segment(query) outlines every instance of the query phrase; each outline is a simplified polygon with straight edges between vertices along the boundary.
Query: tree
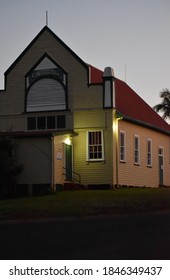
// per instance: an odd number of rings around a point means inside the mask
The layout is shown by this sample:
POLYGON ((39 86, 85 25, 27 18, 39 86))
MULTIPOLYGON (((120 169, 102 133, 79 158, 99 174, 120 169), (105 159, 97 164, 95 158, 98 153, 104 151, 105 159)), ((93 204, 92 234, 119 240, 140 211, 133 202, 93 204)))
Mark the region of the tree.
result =
POLYGON ((170 90, 168 89, 163 89, 160 93, 160 97, 162 98, 162 102, 161 103, 154 106, 153 109, 157 112, 161 112, 163 113, 162 118, 165 119, 170 118, 170 90))
POLYGON ((22 166, 17 163, 16 151, 16 147, 15 143, 12 138, 11 138, 7 136, 1 136, 0 139, 0 198, 6 198, 11 197, 13 196, 15 191, 16 177, 22 170, 22 166))

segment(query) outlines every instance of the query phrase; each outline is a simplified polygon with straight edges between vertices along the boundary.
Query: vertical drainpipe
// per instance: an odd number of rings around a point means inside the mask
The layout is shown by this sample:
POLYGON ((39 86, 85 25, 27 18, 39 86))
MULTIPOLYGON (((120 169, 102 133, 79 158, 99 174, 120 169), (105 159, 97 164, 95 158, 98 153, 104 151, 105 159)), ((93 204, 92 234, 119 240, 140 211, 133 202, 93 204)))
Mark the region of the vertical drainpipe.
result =
POLYGON ((115 130, 116 146, 116 186, 119 187, 119 151, 118 147, 119 143, 119 120, 122 120, 123 118, 122 114, 120 112, 116 111, 114 116, 115 120, 114 119, 115 123, 115 130))
POLYGON ((55 145, 54 136, 51 137, 52 142, 52 146, 51 159, 51 190, 54 191, 55 191, 55 145))
POLYGON ((118 160, 118 120, 116 117, 115 121, 116 131, 115 129, 116 144, 116 186, 118 189, 119 185, 119 176, 118 163, 119 165, 118 160))
MULTIPOLYGON (((116 105, 115 102, 115 78, 114 71, 112 67, 107 67, 104 69, 103 80, 103 108, 107 110, 108 109, 109 109, 114 113, 116 105)), ((113 163, 112 172, 112 180, 111 187, 112 189, 115 184, 114 167, 114 153, 112 149, 112 154, 113 160, 112 158, 113 163)), ((113 114, 112 116, 112 122, 114 121, 113 114)), ((114 139, 113 140, 114 134, 112 134, 112 142, 114 139)), ((107 113, 105 113, 106 115, 107 117, 107 113)), ((113 133, 115 133, 114 130, 113 133)), ((105 120, 106 122, 106 119, 105 120)))

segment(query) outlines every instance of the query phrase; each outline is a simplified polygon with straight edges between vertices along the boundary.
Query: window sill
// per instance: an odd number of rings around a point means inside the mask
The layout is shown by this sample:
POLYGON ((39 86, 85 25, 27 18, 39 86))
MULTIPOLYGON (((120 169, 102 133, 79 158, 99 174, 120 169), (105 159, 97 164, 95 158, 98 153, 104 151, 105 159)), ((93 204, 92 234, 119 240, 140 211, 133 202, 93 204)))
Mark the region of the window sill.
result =
POLYGON ((140 166, 140 163, 134 163, 135 166, 140 166))
POLYGON ((106 161, 103 159, 97 159, 95 160, 86 160, 86 164, 88 165, 90 163, 101 163, 105 164, 106 161))

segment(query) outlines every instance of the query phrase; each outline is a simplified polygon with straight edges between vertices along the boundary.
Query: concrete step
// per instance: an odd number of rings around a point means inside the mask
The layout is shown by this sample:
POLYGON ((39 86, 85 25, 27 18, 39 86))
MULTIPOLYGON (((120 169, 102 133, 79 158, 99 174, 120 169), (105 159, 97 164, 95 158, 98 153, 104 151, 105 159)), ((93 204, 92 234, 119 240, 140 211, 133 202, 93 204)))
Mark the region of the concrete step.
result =
POLYGON ((83 188, 84 187, 80 184, 72 181, 65 181, 64 184, 63 189, 64 191, 75 190, 82 190, 83 188))

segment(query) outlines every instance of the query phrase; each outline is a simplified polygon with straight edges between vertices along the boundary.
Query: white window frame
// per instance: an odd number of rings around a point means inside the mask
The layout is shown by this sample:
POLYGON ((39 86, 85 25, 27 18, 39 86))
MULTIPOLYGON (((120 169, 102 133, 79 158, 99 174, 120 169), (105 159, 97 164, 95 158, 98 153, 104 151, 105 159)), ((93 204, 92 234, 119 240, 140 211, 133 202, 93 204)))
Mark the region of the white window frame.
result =
MULTIPOLYGON (((91 162, 91 161, 95 162, 93 161, 104 161, 105 157, 104 156, 104 140, 103 131, 101 130, 91 130, 87 131, 87 141, 86 139, 87 147, 87 153, 86 155, 87 161, 91 162), (92 133, 96 133, 99 132, 101 133, 101 144, 90 144, 89 141, 89 134, 92 133), (91 147, 93 146, 97 148, 98 150, 97 146, 101 146, 101 157, 99 158, 90 158, 90 145, 91 147)), ((99 150, 98 153, 100 153, 99 150)))
POLYGON ((158 149, 158 155, 163 156, 164 159, 164 147, 163 146, 159 146, 158 149), (161 149, 161 154, 160 152, 161 149))
MULTIPOLYGON (((164 160, 165 162, 164 153, 164 147, 163 146, 159 146, 158 149, 158 157, 161 156, 163 157, 163 162, 162 167, 164 173, 164 160), (160 152, 161 150, 161 154, 160 152)), ((163 172, 163 176, 164 178, 164 174, 163 172)), ((159 164, 159 163, 158 162, 158 164, 159 164)))
POLYGON ((147 141, 147 165, 148 167, 152 167, 152 139, 148 138, 147 141), (150 144, 150 152, 149 149, 149 142, 150 144))
POLYGON ((134 138, 134 164, 136 165, 140 165, 140 136, 139 135, 135 135, 134 138), (136 149, 136 139, 138 139, 138 146, 136 149), (137 152, 137 156, 136 155, 137 152), (136 158, 137 157, 137 161, 136 158))
POLYGON ((126 162, 126 132, 121 130, 120 132, 119 145, 119 150, 120 162, 126 162), (122 142, 121 139, 122 135, 124 137, 123 142, 124 142, 122 146, 122 142))

